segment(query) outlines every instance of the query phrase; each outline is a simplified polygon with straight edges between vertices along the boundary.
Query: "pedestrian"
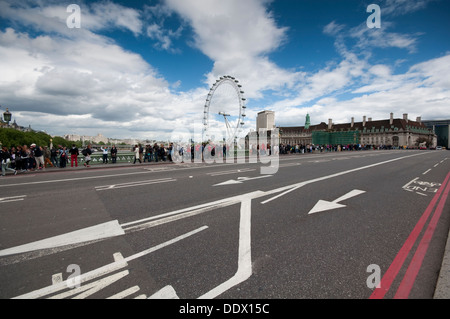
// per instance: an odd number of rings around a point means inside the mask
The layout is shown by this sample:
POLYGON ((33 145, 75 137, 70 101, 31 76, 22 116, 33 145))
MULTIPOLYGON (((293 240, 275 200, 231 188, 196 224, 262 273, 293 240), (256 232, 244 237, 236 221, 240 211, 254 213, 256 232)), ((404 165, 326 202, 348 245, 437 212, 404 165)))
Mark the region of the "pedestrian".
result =
POLYGON ((155 162, 159 162, 158 161, 159 148, 156 142, 153 146, 153 155, 155 162))
POLYGON ((161 159, 161 160, 165 162, 166 160, 166 150, 164 144, 161 144, 159 148, 159 156, 161 159))
POLYGON ((15 161, 16 155, 16 150, 14 146, 9 150, 11 158, 11 163, 10 167, 14 169, 16 169, 17 165, 16 167, 16 159, 15 161))
POLYGON ((139 157, 139 146, 137 145, 135 145, 134 150, 135 157, 134 159, 134 163, 132 164, 135 164, 138 159, 140 164, 141 163, 142 163, 140 158, 139 157))
POLYGON ((71 167, 73 167, 75 162, 75 167, 78 167, 78 161, 79 151, 75 144, 72 144, 72 147, 69 152, 70 152, 71 156, 71 167))
POLYGON ((3 146, 1 150, 0 156, 1 164, 1 168, 2 174, 0 175, 4 176, 6 175, 6 171, 13 171, 15 176, 17 174, 17 170, 13 169, 9 167, 11 162, 11 155, 7 148, 3 146))
POLYGON ((117 146, 113 145, 110 151, 111 153, 111 159, 113 164, 116 163, 117 156, 117 152, 118 152, 116 147, 117 146))
POLYGON ((43 150, 44 156, 44 166, 47 167, 47 165, 54 167, 54 166, 50 159, 51 157, 51 152, 47 146, 44 146, 44 152, 43 150))
POLYGON ((90 164, 92 151, 91 148, 91 144, 89 144, 82 152, 85 157, 85 159, 84 157, 85 163, 83 165, 86 167, 90 167, 89 162, 90 164))
POLYGON ((64 148, 60 149, 60 168, 65 168, 67 164, 68 159, 68 155, 66 151, 66 147, 62 147, 64 148))
POLYGON ((103 164, 107 164, 108 162, 108 147, 103 148, 102 146, 101 148, 102 152, 103 164))
POLYGON ((53 164, 53 167, 58 167, 58 153, 55 147, 53 146, 51 150, 50 151, 51 156, 50 154, 51 163, 53 164))
POLYGON ((36 168, 37 170, 44 169, 45 169, 44 164, 44 155, 42 147, 38 146, 37 145, 33 143, 31 146, 31 150, 35 161, 36 168))
POLYGON ((139 160, 141 164, 143 160, 144 150, 143 146, 140 144, 139 145, 139 160))
POLYGON ((20 169, 21 172, 25 171, 24 162, 22 158, 23 154, 23 150, 21 145, 18 145, 16 148, 15 158, 16 164, 16 169, 20 169))
POLYGON ((29 159, 29 155, 30 153, 27 145, 24 144, 22 147, 22 156, 23 164, 25 171, 29 171, 30 170, 29 159))
POLYGON ((149 163, 150 161, 151 163, 151 146, 147 144, 145 148, 145 153, 143 162, 145 163, 147 159, 149 163))

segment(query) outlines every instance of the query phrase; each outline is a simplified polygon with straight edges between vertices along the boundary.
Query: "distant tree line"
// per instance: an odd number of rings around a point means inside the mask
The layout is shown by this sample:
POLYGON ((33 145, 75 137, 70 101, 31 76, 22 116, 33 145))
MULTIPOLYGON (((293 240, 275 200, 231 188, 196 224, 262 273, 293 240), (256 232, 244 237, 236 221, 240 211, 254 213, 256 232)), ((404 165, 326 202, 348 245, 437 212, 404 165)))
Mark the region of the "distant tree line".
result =
POLYGON ((52 138, 53 145, 55 146, 62 145, 60 146, 71 147, 75 143, 77 147, 81 147, 81 141, 75 142, 70 141, 58 136, 53 137, 43 132, 24 132, 17 130, 9 128, 0 128, 0 141, 2 145, 9 148, 13 146, 21 145, 25 145, 29 146, 34 143, 40 146, 50 146, 50 141, 52 138))

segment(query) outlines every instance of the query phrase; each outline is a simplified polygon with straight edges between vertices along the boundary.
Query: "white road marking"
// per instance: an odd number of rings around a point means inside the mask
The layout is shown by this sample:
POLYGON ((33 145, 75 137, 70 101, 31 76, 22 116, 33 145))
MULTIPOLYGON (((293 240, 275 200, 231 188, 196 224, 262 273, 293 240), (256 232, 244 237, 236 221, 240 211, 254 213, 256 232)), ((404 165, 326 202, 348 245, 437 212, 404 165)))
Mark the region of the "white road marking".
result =
POLYGON ((149 297, 148 299, 179 299, 174 289, 171 285, 167 285, 169 286, 166 286, 154 294, 149 297))
POLYGON ((274 176, 272 175, 262 175, 264 176, 251 177, 253 178, 247 177, 238 177, 237 180, 230 180, 220 183, 213 185, 214 186, 220 186, 236 184, 241 184, 247 181, 259 179, 270 177, 274 176))
POLYGON ((74 178, 60 179, 53 180, 37 181, 32 182, 32 181, 23 182, 23 183, 8 184, 0 185, 0 187, 10 187, 14 186, 31 185, 35 185, 52 183, 63 182, 70 182, 84 180, 88 180, 105 178, 123 176, 136 175, 147 174, 152 172, 146 171, 139 171, 141 172, 127 173, 117 174, 111 175, 91 176, 74 178))
POLYGON ((122 299, 127 297, 135 293, 140 290, 139 286, 133 286, 121 292, 107 298, 108 299, 122 299))
MULTIPOLYGON (((125 270, 118 273, 85 285, 81 285, 81 286, 59 294, 47 298, 50 299, 61 299, 68 298, 74 296, 73 299, 84 299, 111 285, 117 281, 125 277, 129 274, 129 270, 125 270)), ((27 299, 29 298, 17 297, 16 299, 27 299)))
POLYGON ((99 191, 124 188, 140 186, 147 185, 163 183, 172 182, 176 181, 176 179, 170 178, 166 178, 162 179, 152 180, 140 181, 130 182, 118 184, 111 185, 97 186, 94 188, 98 191, 99 191))
POLYGON ((431 171, 431 169, 429 169, 423 173, 422 174, 422 175, 426 175, 427 173, 431 171))
POLYGON ((420 178, 417 178, 419 177, 416 178, 412 180, 402 187, 403 189, 407 189, 409 185, 413 183, 420 178))
POLYGON ((248 198, 255 198, 260 196, 265 193, 258 191, 242 195, 232 197, 222 200, 215 201, 210 203, 198 205, 190 208, 175 211, 127 223, 121 225, 125 232, 141 231, 142 230, 178 220, 193 216, 220 208, 229 206, 234 205, 240 203, 243 199, 248 198))
MULTIPOLYGON (((420 181, 419 178, 415 178, 402 187, 404 191, 405 190, 410 192, 414 192, 420 195, 424 196, 428 196, 427 194, 421 193, 423 192, 436 193, 438 190, 437 186, 438 188, 441 184, 440 183, 430 182, 420 181), (415 185, 410 185, 413 184, 415 185)), ((425 175, 425 174, 432 169, 426 171, 426 172, 422 174, 425 175)))
MULTIPOLYGON (((341 176, 358 171, 367 169, 382 165, 404 159, 417 156, 423 155, 429 153, 417 153, 419 154, 410 155, 397 158, 365 166, 336 173, 329 175, 306 181, 297 183, 279 188, 274 190, 265 192, 266 196, 267 195, 283 192, 285 192, 281 194, 276 196, 260 203, 264 204, 267 203, 277 198, 290 192, 291 191, 312 183, 314 183, 341 176)), ((413 179, 410 183, 414 181, 413 179)))
POLYGON ((18 196, 6 197, 0 198, 0 204, 3 203, 19 201, 23 201, 27 195, 22 195, 18 196))
MULTIPOLYGON (((238 269, 235 275, 231 278, 200 297, 201 298, 213 298, 221 294, 232 287, 248 279, 252 275, 251 256, 251 238, 250 234, 251 210, 251 200, 257 198, 282 192, 286 193, 310 183, 314 183, 358 171, 378 166, 411 157, 422 155, 427 153, 419 153, 357 168, 336 173, 307 181, 286 186, 264 192, 258 191, 238 196, 234 196, 217 201, 196 206, 196 208, 205 211, 221 204, 226 205, 231 205, 241 202, 241 217, 239 233, 239 246, 238 269)), ((126 266, 128 261, 138 258, 183 239, 209 227, 205 226, 177 238, 121 260, 97 269, 81 276, 82 278, 80 282, 87 281, 126 266)), ((63 282, 18 297, 19 298, 24 298, 40 296, 58 291, 67 282, 63 282)), ((193 207, 172 212, 167 213, 157 217, 166 217, 190 211, 193 214, 193 207)), ((136 224, 145 220, 140 220, 112 227, 115 231, 119 231, 121 236, 124 231, 122 226, 136 224)), ((89 238, 98 238, 98 234, 92 234, 89 237, 86 233, 86 237, 82 236, 82 240, 89 238)), ((338 199, 348 198, 347 194, 338 199)), ((148 221, 156 217, 150 217, 144 221, 148 221)), ((76 231, 82 233, 87 229, 76 231)), ((88 228, 95 229, 100 225, 88 228)), ((4 252, 11 249, 7 249, 0 252, 4 252)), ((48 239, 39 242, 44 242, 48 241, 48 239)), ((60 236, 67 237, 67 234, 60 236)), ((112 222, 117 224, 117 221, 112 222)))
MULTIPOLYGON (((118 258, 115 254, 115 261, 104 266, 78 276, 77 281, 81 284, 105 276, 128 266, 128 262, 146 255, 196 234, 208 228, 208 226, 204 226, 185 234, 141 252, 130 256, 126 258, 118 258)), ((98 280, 94 282, 71 290, 52 297, 50 298, 64 298, 76 295, 77 299, 87 297, 129 274, 129 270, 125 270, 118 273, 98 280)), ((68 280, 67 280, 18 296, 12 299, 34 299, 48 296, 68 288, 68 280)))
POLYGON ((340 202, 359 195, 365 193, 365 191, 358 190, 354 190, 346 194, 331 202, 322 200, 319 200, 316 204, 310 211, 308 214, 312 214, 320 212, 334 209, 343 207, 347 206, 339 203, 340 202))
POLYGON ((220 295, 224 292, 246 280, 252 275, 251 246, 251 197, 244 199, 241 204, 240 216, 239 239, 238 264, 238 269, 234 276, 203 295, 198 298, 200 299, 211 299, 220 295))
POLYGON ((239 169, 226 171, 216 172, 207 173, 207 175, 214 176, 218 176, 230 174, 235 174, 245 172, 255 171, 257 169, 252 169, 248 168, 250 169, 239 169))
POLYGON ((148 254, 177 242, 193 235, 204 230, 208 229, 208 226, 204 226, 192 231, 161 244, 133 255, 126 258, 125 257, 125 261, 129 262, 130 261, 141 257, 148 254))
POLYGON ((84 242, 88 242, 93 240, 104 239, 122 235, 126 233, 119 224, 117 220, 108 222, 61 235, 45 239, 22 245, 0 251, 0 257, 15 254, 33 251, 37 250, 46 249, 75 244, 84 242))
POLYGON ((276 199, 285 195, 307 184, 305 183, 301 183, 303 184, 297 185, 271 198, 261 202, 261 204, 265 204, 276 199))
MULTIPOLYGON (((261 191, 253 192, 243 195, 235 196, 212 202, 155 216, 140 220, 122 224, 117 226, 117 221, 115 221, 90 227, 74 232, 76 236, 66 234, 24 245, 3 250, 0 251, 0 257, 12 254, 27 252, 39 249, 54 248, 66 245, 75 244, 79 244, 93 240, 104 239, 124 234, 124 227, 140 223, 144 223, 154 219, 166 217, 182 213, 189 212, 196 214, 194 211, 199 209, 203 212, 219 207, 227 206, 241 202, 243 197, 253 199, 274 194, 283 193, 275 197, 286 194, 305 185, 321 181, 366 169, 389 163, 407 158, 423 155, 428 153, 418 153, 381 162, 345 171, 290 185, 264 192, 261 191), (100 230, 106 226, 107 230, 104 232, 100 230)), ((266 203, 275 198, 274 197, 262 203, 266 203)), ((268 177, 272 175, 265 175, 261 177, 268 177)), ((185 217, 191 216, 190 214, 186 214, 185 217)), ((410 182, 411 183, 417 179, 417 178, 410 182)), ((147 228, 143 226, 142 229, 147 228)))

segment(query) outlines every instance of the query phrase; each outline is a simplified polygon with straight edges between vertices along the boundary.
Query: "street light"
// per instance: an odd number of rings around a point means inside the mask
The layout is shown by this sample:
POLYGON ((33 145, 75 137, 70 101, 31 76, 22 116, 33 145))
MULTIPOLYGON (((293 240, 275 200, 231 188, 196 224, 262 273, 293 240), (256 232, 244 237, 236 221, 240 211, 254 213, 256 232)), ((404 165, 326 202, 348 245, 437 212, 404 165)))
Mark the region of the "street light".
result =
POLYGON ((9 122, 11 121, 11 117, 12 115, 9 111, 7 107, 6 110, 3 114, 4 121, 7 122, 7 123, 9 127, 9 122))

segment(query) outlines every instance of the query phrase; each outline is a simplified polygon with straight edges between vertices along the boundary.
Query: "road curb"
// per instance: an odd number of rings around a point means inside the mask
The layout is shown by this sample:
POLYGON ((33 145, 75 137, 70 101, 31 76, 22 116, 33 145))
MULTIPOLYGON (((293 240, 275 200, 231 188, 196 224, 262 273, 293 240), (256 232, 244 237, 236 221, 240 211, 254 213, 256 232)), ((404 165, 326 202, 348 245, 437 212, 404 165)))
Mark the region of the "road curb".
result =
POLYGON ((450 230, 448 236, 443 259, 435 291, 433 299, 450 299, 450 230))

